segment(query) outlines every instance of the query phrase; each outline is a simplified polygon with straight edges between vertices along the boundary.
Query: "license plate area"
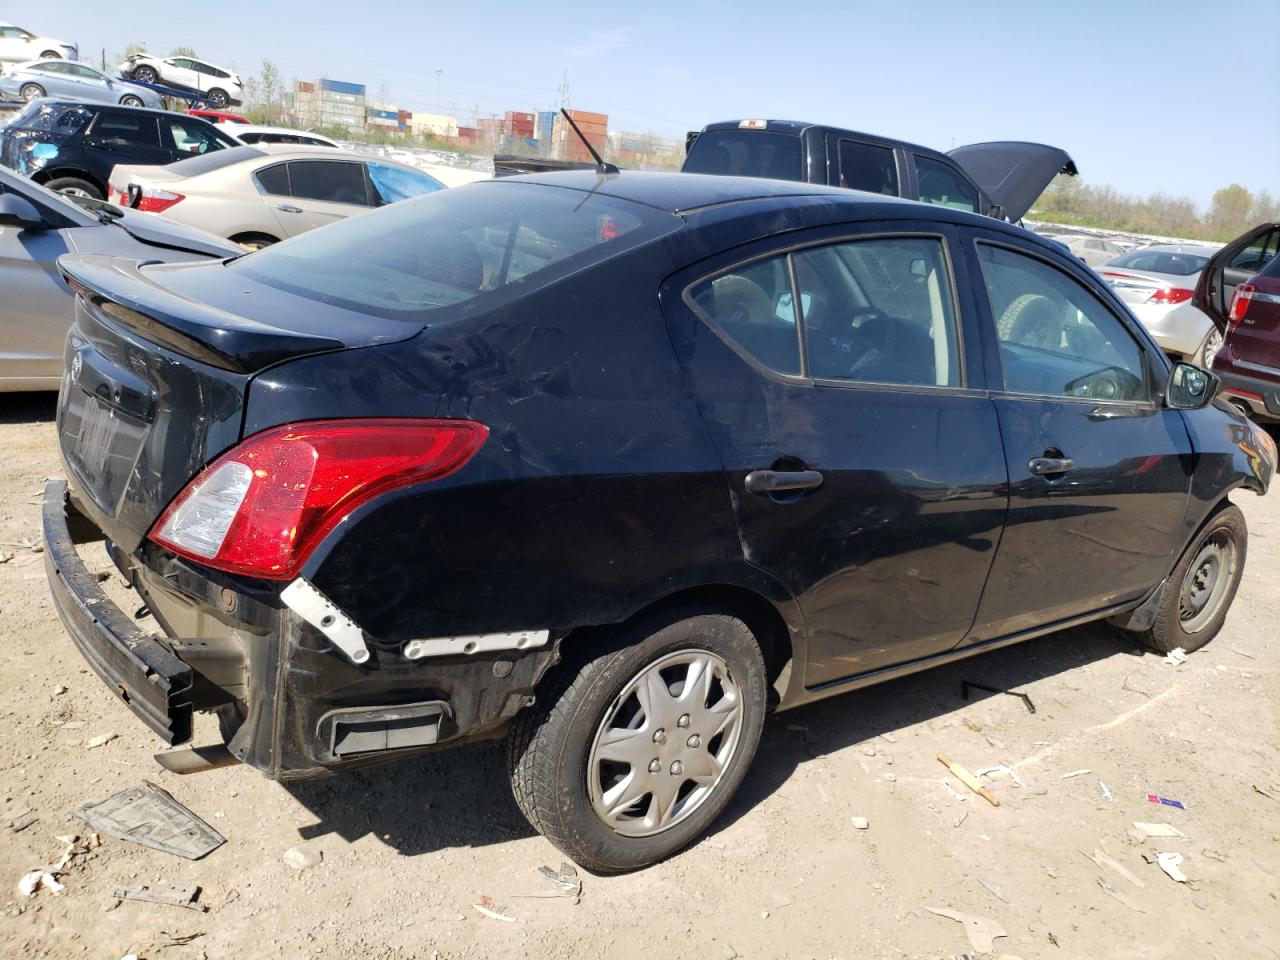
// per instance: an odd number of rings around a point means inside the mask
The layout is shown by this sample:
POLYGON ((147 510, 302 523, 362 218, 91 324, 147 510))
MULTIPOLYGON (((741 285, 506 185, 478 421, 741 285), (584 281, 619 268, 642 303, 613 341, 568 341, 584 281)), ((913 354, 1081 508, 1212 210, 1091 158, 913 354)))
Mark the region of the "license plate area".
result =
POLYGON ((147 435, 150 425, 127 414, 82 389, 72 388, 63 412, 61 431, 61 446, 79 487, 108 516, 115 517, 147 435))

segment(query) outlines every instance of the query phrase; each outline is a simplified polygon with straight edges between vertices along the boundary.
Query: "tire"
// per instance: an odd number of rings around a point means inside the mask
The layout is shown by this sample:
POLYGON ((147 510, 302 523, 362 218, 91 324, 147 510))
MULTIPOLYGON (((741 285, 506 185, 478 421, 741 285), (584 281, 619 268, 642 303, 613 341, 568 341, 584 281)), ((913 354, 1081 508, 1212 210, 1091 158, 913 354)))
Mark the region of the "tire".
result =
POLYGON ((279 242, 277 238, 262 233, 244 233, 229 238, 231 242, 238 244, 251 252, 255 251, 279 242))
POLYGON ((1195 359, 1191 362, 1207 371, 1212 368, 1213 358, 1221 347, 1223 342, 1223 335, 1214 324, 1207 333, 1198 350, 1195 359))
POLYGON ((539 689, 535 705, 517 717, 508 742, 509 769, 516 803, 534 827, 582 867, 601 874, 620 873, 649 866, 675 854, 702 835, 721 812, 743 780, 758 745, 766 709, 767 679, 760 647, 745 624, 733 616, 689 606, 641 619, 557 667, 539 689), (614 762, 596 755, 614 750, 654 754, 649 764, 614 762), (715 678, 690 701, 676 699, 691 676, 715 678), (613 821, 607 822, 604 808, 612 804, 613 821), (609 731, 623 735, 607 745, 609 731), (655 703, 652 720, 644 703, 655 703))
POLYGON ((213 107, 220 109, 226 107, 230 102, 229 94, 219 88, 211 88, 204 96, 213 107))
POLYGON ((53 50, 47 50, 42 52, 40 56, 41 59, 62 59, 62 54, 53 50))
POLYGON ((1246 521, 1238 507, 1228 503, 1220 507, 1199 530, 1185 551, 1167 582, 1155 620, 1150 630, 1138 634, 1139 640, 1156 652, 1167 653, 1179 647, 1188 652, 1199 649, 1212 640, 1220 630, 1236 594, 1246 561, 1248 535, 1246 521))
POLYGON ((152 67, 143 65, 135 68, 132 72, 132 78, 144 83, 157 83, 159 79, 157 71, 152 67))
POLYGON ((46 92, 43 87, 36 83, 25 83, 20 89, 20 95, 24 101, 29 103, 35 100, 46 96, 46 92))
POLYGON ((121 98, 120 103, 122 105, 134 107, 143 107, 144 103, 141 98, 135 95, 126 95, 121 98))
POLYGON ((47 188, 56 192, 88 197, 97 200, 105 200, 103 192, 91 182, 80 178, 67 176, 55 178, 43 184, 47 188))

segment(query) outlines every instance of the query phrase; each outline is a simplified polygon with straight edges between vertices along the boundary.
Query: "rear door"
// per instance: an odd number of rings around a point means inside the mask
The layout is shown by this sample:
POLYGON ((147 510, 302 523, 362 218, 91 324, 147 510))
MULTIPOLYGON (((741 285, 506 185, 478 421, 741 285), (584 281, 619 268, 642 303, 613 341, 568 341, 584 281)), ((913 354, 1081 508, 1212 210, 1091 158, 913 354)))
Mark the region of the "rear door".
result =
POLYGON ((168 58, 164 62, 162 81, 193 90, 200 90, 200 76, 195 67, 195 61, 189 58, 168 58))
POLYGON ((1063 258, 1006 234, 965 229, 985 335, 987 368, 999 372, 993 395, 1004 443, 1011 494, 1008 520, 969 642, 973 643, 1041 627, 1138 598, 1170 572, 1189 496, 1192 450, 1181 413, 1163 408, 1159 393, 1167 367, 1159 353, 1098 281, 1063 258))
POLYGON ((1226 329, 1228 315, 1236 287, 1264 268, 1280 249, 1280 223, 1267 223, 1254 228, 1229 243, 1212 258, 1201 273, 1193 300, 1194 305, 1209 315, 1221 331, 1226 329))
POLYGON ((306 159, 288 161, 291 200, 275 204, 276 217, 285 236, 293 236, 342 219, 372 206, 365 165, 358 161, 306 159))
POLYGON ((828 168, 836 172, 831 183, 845 188, 892 196, 902 196, 906 179, 899 167, 898 151, 891 145, 877 143, 832 133, 828 135, 828 168))
POLYGON ((913 152, 910 156, 913 168, 917 200, 924 202, 976 213, 984 213, 977 188, 959 169, 949 162, 913 152))
POLYGON ((87 145, 95 152, 106 167, 123 164, 157 165, 166 164, 177 159, 171 148, 162 146, 156 114, 127 111, 102 110, 97 115, 87 133, 87 145))
POLYGON ((745 558, 784 584, 803 609, 808 637, 805 685, 816 688, 891 664, 939 653, 957 644, 970 628, 1005 517, 1006 475, 995 412, 963 347, 973 334, 960 328, 949 227, 895 223, 878 230, 826 230, 744 248, 676 279, 663 294, 674 343, 724 466, 745 558))

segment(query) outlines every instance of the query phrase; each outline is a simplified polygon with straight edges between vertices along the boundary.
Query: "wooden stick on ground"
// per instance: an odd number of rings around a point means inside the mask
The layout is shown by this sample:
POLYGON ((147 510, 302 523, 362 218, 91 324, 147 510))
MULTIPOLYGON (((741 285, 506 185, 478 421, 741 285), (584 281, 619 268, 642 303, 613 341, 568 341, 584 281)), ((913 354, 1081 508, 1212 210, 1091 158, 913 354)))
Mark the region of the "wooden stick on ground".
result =
POLYGON ((994 806, 1000 806, 1000 800, 984 786, 977 777, 961 766, 955 763, 943 753, 938 753, 937 758, 949 771, 974 792, 981 796, 994 806))

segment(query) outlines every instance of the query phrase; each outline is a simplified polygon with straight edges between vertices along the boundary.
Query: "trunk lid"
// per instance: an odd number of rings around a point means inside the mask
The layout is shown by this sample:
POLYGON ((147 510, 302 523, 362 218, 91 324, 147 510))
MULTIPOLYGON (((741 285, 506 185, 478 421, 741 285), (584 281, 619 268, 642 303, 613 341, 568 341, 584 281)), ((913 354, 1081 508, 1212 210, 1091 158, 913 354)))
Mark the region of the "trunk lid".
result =
POLYGON ((150 265, 95 255, 63 255, 59 268, 76 293, 75 321, 68 336, 56 424, 63 458, 83 507, 113 542, 127 552, 135 551, 162 510, 198 471, 241 438, 245 396, 254 376, 268 367, 302 356, 406 339, 416 334, 422 325, 365 317, 312 301, 304 316, 297 316, 296 299, 240 276, 232 278, 220 262, 150 265))
MULTIPOLYGON (((1166 287, 1179 286, 1157 275, 1147 275, 1117 268, 1103 267, 1095 268, 1098 273, 1113 289, 1120 298, 1128 304, 1146 303, 1155 292, 1166 287)), ((1195 284, 1182 284, 1189 289, 1195 284)), ((1195 278, 1180 278, 1184 280, 1190 280, 1195 278)))
POLYGON ((1021 220, 1053 179, 1060 173, 1075 176, 1079 172, 1072 158, 1060 148, 1030 142, 1002 141, 959 146, 947 154, 960 165, 996 205, 1002 207, 1005 218, 1013 223, 1021 220))

